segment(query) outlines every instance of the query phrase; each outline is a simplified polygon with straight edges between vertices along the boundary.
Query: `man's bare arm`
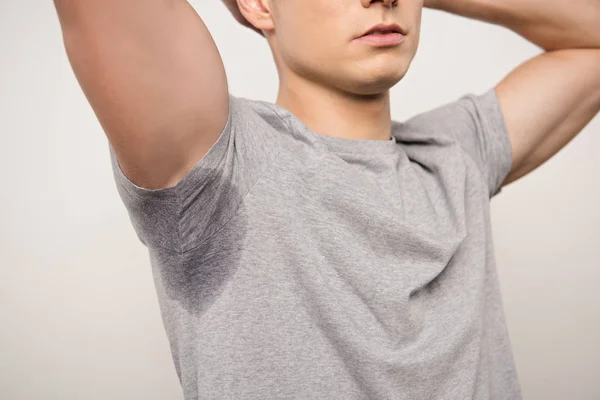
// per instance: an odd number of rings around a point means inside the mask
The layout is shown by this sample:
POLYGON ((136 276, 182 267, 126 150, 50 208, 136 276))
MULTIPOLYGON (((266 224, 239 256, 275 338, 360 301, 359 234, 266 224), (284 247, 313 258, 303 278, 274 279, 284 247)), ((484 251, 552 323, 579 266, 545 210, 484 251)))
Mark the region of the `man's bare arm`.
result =
POLYGON ((574 138, 600 111, 600 0, 425 0, 426 6, 483 21, 505 26, 542 48, 546 52, 523 63, 508 74, 495 88, 506 121, 513 153, 513 166, 503 185, 521 178, 544 163, 574 138))
POLYGON ((65 48, 75 74, 114 150, 124 173, 137 185, 150 190, 175 186, 205 154, 215 142, 225 126, 228 113, 228 87, 222 60, 213 40, 205 25, 188 2, 183 0, 54 0, 62 29, 65 48))

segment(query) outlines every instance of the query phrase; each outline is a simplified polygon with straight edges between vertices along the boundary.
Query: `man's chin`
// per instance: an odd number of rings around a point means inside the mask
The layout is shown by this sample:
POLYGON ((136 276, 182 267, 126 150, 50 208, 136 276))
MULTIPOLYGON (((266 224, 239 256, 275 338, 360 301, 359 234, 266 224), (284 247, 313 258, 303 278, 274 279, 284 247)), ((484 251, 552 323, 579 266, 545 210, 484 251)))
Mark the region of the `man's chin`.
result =
POLYGON ((350 79, 347 85, 348 92, 363 95, 374 95, 382 93, 389 90, 402 80, 406 72, 398 71, 390 71, 387 75, 378 70, 378 73, 373 73, 372 75, 362 76, 361 79, 356 79, 356 75, 354 79, 350 79))

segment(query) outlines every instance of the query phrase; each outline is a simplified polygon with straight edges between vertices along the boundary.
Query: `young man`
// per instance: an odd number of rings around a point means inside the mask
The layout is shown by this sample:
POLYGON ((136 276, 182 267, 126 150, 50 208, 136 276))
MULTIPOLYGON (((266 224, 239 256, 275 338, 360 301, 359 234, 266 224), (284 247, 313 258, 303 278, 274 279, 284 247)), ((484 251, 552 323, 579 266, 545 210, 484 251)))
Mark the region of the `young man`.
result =
POLYGON ((108 138, 117 187, 140 239, 148 248, 164 322, 185 399, 517 399, 521 396, 501 304, 490 224, 489 200, 505 185, 534 170, 568 143, 600 110, 600 3, 586 0, 436 0, 226 0, 237 20, 263 34, 272 50, 281 82, 275 103, 240 98, 230 94, 221 58, 203 22, 185 0, 55 0, 67 52, 77 77, 108 138), (404 77, 417 50, 423 5, 506 26, 548 51, 516 68, 501 82, 481 95, 466 94, 455 101, 402 122, 390 120, 389 89, 404 77))

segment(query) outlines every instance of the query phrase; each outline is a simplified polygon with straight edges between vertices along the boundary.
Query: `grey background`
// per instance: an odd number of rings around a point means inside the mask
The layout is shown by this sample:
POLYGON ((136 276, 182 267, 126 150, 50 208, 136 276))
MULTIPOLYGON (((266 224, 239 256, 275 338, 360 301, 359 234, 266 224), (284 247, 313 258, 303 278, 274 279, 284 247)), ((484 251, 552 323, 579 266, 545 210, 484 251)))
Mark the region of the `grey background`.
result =
MULTIPOLYGON (((147 253, 134 233, 113 182, 106 139, 71 70, 63 48, 58 21, 51 1, 1 0, 0 9, 0 399, 179 399, 181 394, 158 309, 147 253)), ((509 330, 525 399, 600 399, 600 391, 600 249, 600 118, 596 118, 578 137, 542 167, 508 187, 491 201, 497 258, 509 330)), ((398 121, 454 99, 467 92, 481 93, 501 80, 512 68, 541 51, 509 30, 425 9, 420 48, 407 77, 392 89, 392 117, 398 121)), ((213 35, 225 63, 231 92, 237 96, 274 102, 277 91, 277 75, 266 40, 235 23, 218 0, 192 2, 213 35)))

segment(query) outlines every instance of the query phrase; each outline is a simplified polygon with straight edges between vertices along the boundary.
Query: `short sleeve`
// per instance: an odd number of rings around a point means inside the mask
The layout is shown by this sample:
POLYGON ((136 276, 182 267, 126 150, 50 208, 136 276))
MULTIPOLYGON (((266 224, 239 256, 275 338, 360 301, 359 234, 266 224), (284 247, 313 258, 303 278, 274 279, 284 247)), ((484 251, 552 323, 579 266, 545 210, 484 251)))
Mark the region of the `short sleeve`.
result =
POLYGON ((413 117, 410 122, 419 125, 426 125, 431 131, 450 135, 470 157, 477 165, 487 186, 490 199, 502 191, 502 183, 512 168, 512 151, 507 129, 495 90, 491 88, 482 94, 477 95, 469 93, 454 101, 413 117))
POLYGON ((277 135, 271 126, 254 109, 252 100, 239 98, 229 94, 229 111, 226 125, 216 141, 206 154, 178 184, 173 187, 155 190, 146 189, 138 186, 128 179, 120 167, 114 149, 108 144, 114 178, 119 195, 128 212, 131 222, 140 241, 147 246, 155 246, 176 252, 185 252, 201 244, 221 229, 235 215, 249 191, 270 165, 278 153, 278 142, 272 138, 277 135))

